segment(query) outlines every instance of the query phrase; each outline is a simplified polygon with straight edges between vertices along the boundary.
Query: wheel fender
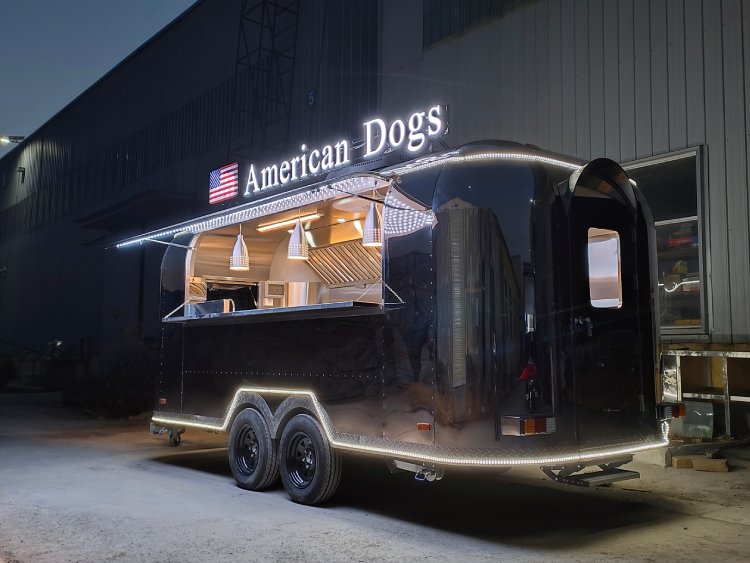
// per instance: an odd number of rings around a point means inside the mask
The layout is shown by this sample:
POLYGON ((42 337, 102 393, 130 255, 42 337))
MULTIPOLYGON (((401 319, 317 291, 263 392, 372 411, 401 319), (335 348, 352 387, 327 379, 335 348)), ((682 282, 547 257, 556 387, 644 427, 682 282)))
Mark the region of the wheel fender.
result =
POLYGON ((295 414, 305 413, 318 420, 320 417, 311 397, 302 395, 292 395, 283 400, 273 415, 273 421, 271 431, 273 439, 280 439, 282 433, 285 425, 295 414))
POLYGON ((254 408, 259 412, 266 422, 273 438, 275 438, 275 432, 274 417, 267 403, 263 397, 256 392, 246 391, 241 391, 237 396, 233 402, 234 406, 232 412, 228 413, 229 419, 229 423, 228 428, 231 429, 231 425, 237 415, 245 408, 249 407, 254 408))

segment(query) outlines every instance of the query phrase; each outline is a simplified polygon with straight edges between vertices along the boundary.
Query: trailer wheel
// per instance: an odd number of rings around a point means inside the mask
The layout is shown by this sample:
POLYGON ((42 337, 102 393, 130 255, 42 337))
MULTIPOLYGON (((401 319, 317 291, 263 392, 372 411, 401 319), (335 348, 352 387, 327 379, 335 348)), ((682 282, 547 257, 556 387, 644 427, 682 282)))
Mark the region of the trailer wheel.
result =
POLYGON ((229 460, 232 473, 238 486, 245 489, 254 490, 261 490, 269 487, 275 482, 278 476, 278 456, 271 437, 267 424, 259 412, 253 409, 248 408, 241 411, 235 418, 232 424, 229 440, 229 460))
POLYGON ((319 422, 308 414, 297 414, 286 424, 281 437, 280 450, 281 479, 284 487, 293 502, 310 505, 323 503, 334 494, 340 482, 342 466, 339 452, 333 449, 328 441, 323 435, 319 422))

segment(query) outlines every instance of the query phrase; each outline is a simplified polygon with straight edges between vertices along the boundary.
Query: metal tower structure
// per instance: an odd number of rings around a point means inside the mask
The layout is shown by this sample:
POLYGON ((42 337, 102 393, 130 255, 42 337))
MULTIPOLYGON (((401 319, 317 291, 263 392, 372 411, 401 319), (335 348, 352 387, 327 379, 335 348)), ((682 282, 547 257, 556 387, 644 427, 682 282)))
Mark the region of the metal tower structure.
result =
POLYGON ((230 138, 228 142, 227 161, 251 158, 258 160, 285 151, 288 141, 291 113, 299 5, 299 0, 243 0, 241 8, 231 109, 230 138))

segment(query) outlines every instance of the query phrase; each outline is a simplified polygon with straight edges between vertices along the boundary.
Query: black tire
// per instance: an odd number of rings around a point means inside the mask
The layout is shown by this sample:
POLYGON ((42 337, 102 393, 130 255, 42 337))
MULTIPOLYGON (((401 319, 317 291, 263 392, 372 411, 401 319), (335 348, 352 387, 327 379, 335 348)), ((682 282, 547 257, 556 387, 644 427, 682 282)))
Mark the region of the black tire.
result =
POLYGON ((170 433, 169 438, 169 445, 172 447, 176 447, 180 445, 181 443, 181 436, 179 433, 175 432, 174 433, 170 433))
POLYGON ((229 462, 234 479, 239 487, 251 490, 262 490, 271 486, 276 480, 278 476, 278 456, 266 422, 257 410, 248 408, 241 411, 235 418, 232 424, 229 439, 229 462))
POLYGON ((336 491, 341 480, 342 465, 339 452, 332 448, 328 441, 323 435, 321 427, 316 419, 306 414, 298 414, 287 423, 281 437, 279 452, 281 477, 283 485, 289 496, 295 502, 308 505, 314 505, 326 502, 336 491))

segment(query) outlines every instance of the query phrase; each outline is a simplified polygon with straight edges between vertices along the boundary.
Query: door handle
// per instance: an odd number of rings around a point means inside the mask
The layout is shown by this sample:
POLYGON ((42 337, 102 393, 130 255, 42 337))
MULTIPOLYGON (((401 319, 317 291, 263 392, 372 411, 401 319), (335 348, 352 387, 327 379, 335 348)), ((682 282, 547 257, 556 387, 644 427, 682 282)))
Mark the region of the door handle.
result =
POLYGON ((574 319, 576 325, 587 326, 587 333, 588 337, 592 337, 593 328, 593 324, 590 317, 579 316, 574 319))

